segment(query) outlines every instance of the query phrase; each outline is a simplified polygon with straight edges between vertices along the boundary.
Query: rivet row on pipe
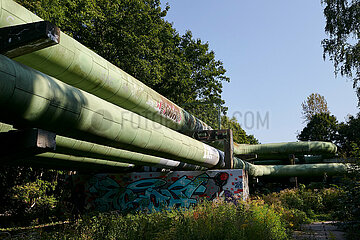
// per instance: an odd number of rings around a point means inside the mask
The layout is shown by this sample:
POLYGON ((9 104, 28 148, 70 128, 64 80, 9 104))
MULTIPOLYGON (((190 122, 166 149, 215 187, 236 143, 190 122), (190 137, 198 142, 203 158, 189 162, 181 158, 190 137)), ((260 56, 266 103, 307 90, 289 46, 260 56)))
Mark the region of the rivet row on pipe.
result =
MULTIPOLYGON (((133 77, 112 64, 61 31, 60 36, 60 43, 54 46, 15 58, 15 60, 56 78, 68 84, 95 95, 109 102, 136 113, 170 128, 175 130, 188 131, 210 129, 209 126, 189 113, 133 77)), ((0 27, 3 27, 27 23, 41 21, 43 20, 12 0, 0 0, 0 27)))
POLYGON ((0 56, 0 107, 2 111, 0 121, 16 126, 27 126, 36 127, 51 131, 61 135, 113 147, 172 159, 206 167, 214 167, 221 163, 221 156, 218 150, 196 140, 113 104, 79 89, 75 88, 33 69, 12 60, 4 56, 0 56))
MULTIPOLYGON (((110 147, 102 145, 57 135, 56 138, 56 146, 55 155, 50 155, 50 153, 42 154, 36 156, 38 160, 42 160, 45 165, 44 159, 50 161, 46 164, 50 165, 56 160, 58 166, 64 166, 69 165, 68 168, 74 167, 74 163, 84 160, 91 163, 90 159, 99 159, 105 161, 105 160, 113 162, 128 163, 140 166, 150 166, 156 168, 162 168, 176 170, 205 170, 205 168, 195 165, 158 157, 143 154, 110 147), (74 156, 75 158, 70 160, 70 156, 74 156), (65 159, 66 161, 61 162, 61 159, 65 159), (69 156, 68 158, 63 157, 66 155, 69 156)), ((0 132, 7 132, 11 130, 15 130, 11 125, 0 122, 0 132)), ((82 165, 84 169, 87 168, 83 165, 82 165)), ((105 165, 109 165, 110 163, 104 164, 105 165)))

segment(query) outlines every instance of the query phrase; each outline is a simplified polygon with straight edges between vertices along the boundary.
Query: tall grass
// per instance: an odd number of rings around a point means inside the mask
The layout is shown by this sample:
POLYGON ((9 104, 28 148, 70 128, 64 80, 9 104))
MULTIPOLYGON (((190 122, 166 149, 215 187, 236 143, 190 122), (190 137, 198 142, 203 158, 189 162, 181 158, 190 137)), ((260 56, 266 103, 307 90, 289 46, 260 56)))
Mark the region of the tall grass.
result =
POLYGON ((230 203, 221 201, 216 203, 206 201, 189 210, 174 209, 160 212, 140 213, 121 215, 117 213, 100 213, 90 216, 85 216, 79 221, 59 231, 45 232, 38 232, 38 238, 47 239, 132 239, 136 240, 157 239, 179 239, 183 240, 190 239, 244 239, 265 240, 278 239, 276 240, 288 239, 287 231, 280 217, 271 206, 267 205, 261 200, 246 202, 230 203))

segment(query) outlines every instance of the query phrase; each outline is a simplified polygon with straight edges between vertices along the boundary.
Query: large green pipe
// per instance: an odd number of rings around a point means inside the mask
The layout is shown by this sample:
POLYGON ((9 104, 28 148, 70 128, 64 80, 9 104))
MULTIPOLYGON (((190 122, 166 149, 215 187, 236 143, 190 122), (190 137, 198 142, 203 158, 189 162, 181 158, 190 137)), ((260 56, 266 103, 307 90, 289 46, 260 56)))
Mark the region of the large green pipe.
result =
POLYGON ((22 158, 19 159, 10 163, 11 164, 30 166, 35 166, 44 168, 48 168, 66 170, 87 170, 99 172, 102 171, 109 171, 113 172, 126 171, 130 171, 134 169, 134 165, 132 164, 112 161, 102 159, 98 159, 83 157, 69 155, 56 153, 42 153, 35 156, 22 158))
POLYGON ((154 156, 125 150, 93 143, 61 136, 57 135, 56 138, 56 153, 69 154, 79 156, 94 158, 98 158, 111 161, 114 161, 134 164, 138 166, 149 166, 157 168, 161 168, 177 170, 205 170, 206 168, 191 164, 154 156))
MULTIPOLYGON (((9 164, 14 164, 19 165, 19 164, 32 166, 45 167, 65 169, 76 170, 100 170, 104 171, 108 170, 115 171, 124 171, 134 167, 134 165, 132 164, 114 161, 110 161, 102 159, 96 159, 85 157, 56 153, 46 152, 48 153, 42 153, 32 157, 28 157, 19 159, 15 159, 9 164)), ((0 132, 7 132, 14 129, 11 125, 0 122, 0 132)), ((68 139, 57 135, 57 140, 61 139, 61 142, 64 142, 68 139)), ((79 140, 69 139, 72 141, 77 141, 79 140)))
POLYGON ((259 177, 263 176, 280 177, 305 177, 322 176, 326 173, 327 176, 339 175, 347 172, 349 165, 345 164, 337 163, 326 163, 328 164, 322 163, 324 164, 313 164, 291 165, 270 165, 266 166, 262 165, 249 165, 249 175, 259 177))
MULTIPOLYGON (((16 59, 53 76, 55 76, 73 85, 93 93, 102 98, 119 105, 132 111, 177 130, 199 130, 208 128, 205 124, 188 114, 180 108, 138 81, 106 61, 74 40, 62 33, 60 45, 41 50, 16 59)), ((40 18, 13 2, 6 0, 2 0, 1 7, 0 26, 6 26, 28 22, 39 21, 40 18)), ((237 154, 249 154, 249 151, 245 151, 249 146, 235 147, 234 152, 237 154)), ((293 152, 285 152, 286 155, 293 152)))
MULTIPOLYGON (((84 46, 75 40, 61 32, 60 44, 16 58, 14 59, 18 61, 71 85, 93 94, 109 102, 136 113, 161 124, 175 130, 180 130, 184 132, 199 130, 210 129, 209 126, 145 85, 84 46)), ((42 19, 29 11, 18 4, 10 0, 0 0, 0 27, 8 26, 38 21, 42 19)), ((304 147, 302 143, 291 143, 286 146, 277 144, 263 146, 239 145, 234 144, 234 154, 246 154, 256 152, 261 159, 267 159, 278 158, 281 156, 274 156, 273 152, 274 150, 285 157, 304 147)), ((324 143, 319 144, 315 142, 307 145, 312 145, 309 150, 312 151, 320 145, 324 147, 320 152, 325 153, 329 150, 331 155, 333 146, 329 146, 324 143)), ((307 154, 313 154, 312 152, 308 152, 301 150, 300 153, 307 154)))
MULTIPOLYGON (((93 94, 107 101, 138 114, 175 130, 190 131, 195 130, 210 129, 207 125, 164 97, 130 75, 126 73, 106 60, 61 31, 59 44, 48 48, 15 58, 15 60, 56 78, 68 84, 76 87, 93 94)), ((10 26, 20 24, 39 21, 43 20, 18 4, 10 0, 0 0, 1 9, 0 12, 0 27, 10 26)))
MULTIPOLYGON (((213 166, 217 164, 220 158, 219 153, 214 149, 193 139, 159 125, 139 116, 135 119, 124 118, 120 115, 131 116, 136 115, 89 94, 67 85, 41 73, 13 61, 0 55, 0 105, 3 111, 7 112, 7 115, 1 115, 0 118, 4 119, 19 125, 31 123, 32 126, 38 126, 42 128, 61 132, 66 134, 106 143, 112 145, 118 145, 136 149, 141 148, 154 152, 175 156, 179 156, 189 162, 205 166, 213 166), (143 135, 143 131, 147 131, 146 126, 153 124, 150 136, 143 135), (148 141, 143 141, 146 136, 148 141), (129 121, 128 125, 123 123, 129 121)), ((272 176, 295 175, 299 172, 304 175, 301 166, 255 166, 235 158, 235 168, 243 168, 248 170, 250 175, 255 176, 271 175, 272 176)), ((327 171, 334 172, 345 170, 342 164, 335 165, 331 164, 312 168, 307 167, 309 174, 327 171)))
MULTIPOLYGON (((88 159, 99 159, 123 163, 129 163, 142 166, 149 166, 157 168, 173 169, 180 170, 205 170, 205 168, 195 165, 153 156, 124 150, 115 148, 93 143, 66 137, 57 135, 56 138, 56 148, 55 153, 66 155, 71 155, 88 159)), ((15 130, 11 125, 0 122, 0 132, 7 132, 11 130, 15 130)), ((70 168, 74 166, 73 165, 74 161, 65 161, 61 164, 64 166, 68 163, 70 168)), ((48 154, 46 157, 50 159, 48 154)))
POLYGON ((259 144, 252 145, 244 144, 234 144, 234 155, 247 155, 256 154, 258 160, 273 159, 289 159, 289 154, 293 154, 298 157, 305 155, 322 155, 326 157, 335 155, 337 148, 335 144, 329 142, 311 141, 305 141, 301 142, 291 142, 281 143, 259 144))
MULTIPOLYGON (((254 165, 237 158, 234 159, 235 164, 235 168, 247 170, 250 176, 258 177, 265 176, 279 177, 304 176, 322 176, 325 172, 328 176, 345 173, 347 169, 347 166, 343 164, 321 164, 295 165, 290 165, 286 166, 282 165, 274 166, 262 166, 254 165)), ((107 165, 112 164, 111 161, 89 161, 89 158, 79 157, 74 157, 70 158, 69 156, 59 154, 51 156, 52 153, 43 153, 45 154, 38 155, 36 159, 32 159, 31 164, 33 165, 37 163, 41 166, 45 166, 49 164, 52 166, 59 166, 62 168, 66 167, 70 169, 74 169, 78 168, 83 169, 87 169, 92 168, 94 164, 93 162, 96 162, 96 166, 103 171, 109 170, 118 171, 118 169, 107 165), (77 162, 83 165, 73 165, 77 162), (88 162, 89 166, 83 164, 88 162), (67 161, 70 164, 66 164, 67 161)), ((73 146, 73 150, 78 153, 91 154, 101 146, 90 147, 86 144, 93 144, 91 143, 86 143, 81 147, 83 143, 82 141, 65 138, 66 137, 57 136, 57 152, 59 148, 69 149, 69 146, 73 145, 74 141, 78 143, 73 146)), ((0 132, 12 130, 11 126, 7 124, 0 124, 0 132)), ((109 160, 115 160, 116 154, 109 160)), ((123 170, 123 166, 120 165, 120 170, 123 170)), ((150 156, 146 156, 145 159, 149 157, 150 156)), ((64 151, 68 153, 68 150, 64 151)))
POLYGON ((325 174, 325 173, 329 176, 343 174, 347 172, 349 165, 340 163, 315 164, 290 165, 255 165, 241 160, 235 157, 234 160, 235 168, 244 169, 248 172, 249 176, 258 177, 268 176, 275 177, 304 177, 321 176, 325 174))
MULTIPOLYGON (((337 158, 333 158, 327 159, 329 158, 324 159, 324 157, 320 155, 315 155, 313 156, 303 156, 299 158, 295 158, 295 164, 301 164, 320 163, 342 163, 346 162, 345 159, 337 158)), ((289 159, 285 160, 284 159, 272 160, 258 160, 256 159, 252 162, 256 165, 289 165, 290 163, 289 159)))
POLYGON ((26 126, 37 127, 54 132, 61 135, 114 147, 172 159, 206 167, 215 167, 221 159, 218 150, 159 124, 129 111, 121 108, 106 101, 55 79, 0 55, 0 107, 5 114, 0 114, 0 120, 15 126, 26 126))

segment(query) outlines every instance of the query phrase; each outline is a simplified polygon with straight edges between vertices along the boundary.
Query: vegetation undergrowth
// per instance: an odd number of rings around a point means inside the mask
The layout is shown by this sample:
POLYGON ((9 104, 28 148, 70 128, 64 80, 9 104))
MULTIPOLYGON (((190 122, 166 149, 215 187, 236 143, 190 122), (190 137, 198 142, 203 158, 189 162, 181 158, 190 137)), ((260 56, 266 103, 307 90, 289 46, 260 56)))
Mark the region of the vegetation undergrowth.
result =
POLYGON ((288 228, 296 229, 300 227, 301 224, 317 221, 341 220, 338 214, 342 207, 341 203, 341 199, 344 193, 343 189, 335 185, 328 188, 313 189, 310 184, 307 188, 301 183, 298 189, 286 189, 279 192, 276 192, 261 196, 267 204, 271 205, 280 215, 282 219, 287 225, 288 228))
MULTIPOLYGON (((259 195, 246 202, 227 202, 223 201, 211 202, 205 201, 188 210, 180 209, 165 210, 161 212, 139 212, 128 214, 122 214, 118 212, 104 213, 98 213, 94 212, 83 215, 77 220, 67 224, 52 227, 26 230, 36 239, 130 239, 142 238, 147 239, 257 239, 288 239, 292 231, 300 228, 301 224, 319 221, 337 220, 341 221, 352 220, 356 218, 349 218, 349 212, 346 218, 343 213, 347 209, 351 211, 358 209, 355 205, 352 209, 348 209, 349 205, 346 201, 351 197, 345 197, 351 193, 344 188, 333 185, 326 187, 311 184, 307 186, 300 184, 298 189, 287 189, 265 195, 259 195)), ((14 230, 13 237, 17 236, 14 230)), ((353 224, 348 228, 353 228, 353 224)))
POLYGON ((273 207, 266 204, 261 199, 247 202, 238 202, 234 203, 221 201, 216 203, 206 201, 188 210, 175 209, 158 212, 142 213, 140 212, 131 214, 123 215, 116 212, 108 213, 94 213, 90 215, 82 216, 81 220, 75 222, 75 223, 63 226, 61 230, 57 229, 53 231, 38 230, 33 238, 48 239, 135 239, 242 239, 288 239, 288 233, 280 216, 273 207))

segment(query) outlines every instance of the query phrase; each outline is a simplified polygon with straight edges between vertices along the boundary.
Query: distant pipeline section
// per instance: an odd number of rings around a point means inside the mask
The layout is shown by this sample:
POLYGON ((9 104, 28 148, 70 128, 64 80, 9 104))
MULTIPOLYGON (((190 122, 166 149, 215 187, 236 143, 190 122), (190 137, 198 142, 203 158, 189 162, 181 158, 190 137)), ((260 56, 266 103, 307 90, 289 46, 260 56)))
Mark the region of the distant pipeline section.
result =
POLYGON ((302 141, 298 142, 275 143, 263 144, 256 144, 252 145, 246 144, 240 144, 234 143, 234 154, 238 156, 245 155, 252 155, 256 154, 258 160, 279 159, 289 159, 289 154, 294 154, 295 156, 312 155, 320 155, 324 158, 332 157, 337 153, 337 148, 335 144, 329 142, 311 141, 302 141))
POLYGON ((250 176, 259 177, 267 176, 276 177, 317 177, 324 176, 325 173, 328 176, 341 175, 345 174, 349 169, 352 165, 340 163, 332 163, 312 164, 290 165, 254 165, 248 163, 247 169, 250 176))

